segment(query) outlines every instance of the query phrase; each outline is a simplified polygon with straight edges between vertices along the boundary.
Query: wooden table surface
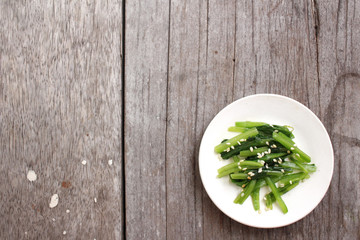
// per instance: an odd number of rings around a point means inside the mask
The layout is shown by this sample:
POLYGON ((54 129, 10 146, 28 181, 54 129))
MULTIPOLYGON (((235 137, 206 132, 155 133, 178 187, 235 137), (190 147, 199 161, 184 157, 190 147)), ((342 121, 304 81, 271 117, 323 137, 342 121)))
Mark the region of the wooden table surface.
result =
POLYGON ((214 0, 172 1, 151 0, 147 1, 104 0, 92 1, 0 0, 0 239, 360 239, 360 160, 360 29, 360 0, 348 1, 313 0, 285 1, 214 0), (303 219, 289 226, 276 229, 257 229, 235 222, 221 212, 210 200, 201 183, 198 166, 198 151, 201 139, 206 127, 219 110, 236 99, 256 93, 277 93, 294 98, 308 107, 322 120, 333 142, 335 158, 335 169, 330 187, 325 197, 316 209, 303 219), (54 208, 49 207, 50 196, 58 194, 60 203, 54 208), (33 182, 26 180, 29 169, 36 172, 37 180, 33 182))

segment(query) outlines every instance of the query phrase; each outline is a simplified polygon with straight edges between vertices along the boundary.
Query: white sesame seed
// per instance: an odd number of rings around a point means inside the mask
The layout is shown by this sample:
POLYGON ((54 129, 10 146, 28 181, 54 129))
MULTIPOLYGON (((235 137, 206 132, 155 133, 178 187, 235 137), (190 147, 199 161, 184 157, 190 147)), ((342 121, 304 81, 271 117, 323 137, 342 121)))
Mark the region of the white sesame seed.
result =
POLYGON ((266 151, 262 153, 267 154, 269 153, 266 151))
POLYGON ((243 168, 244 171, 248 169, 247 168, 243 168))
POLYGON ((261 156, 261 153, 257 153, 258 156, 261 156))
POLYGON ((281 169, 281 172, 284 173, 285 172, 284 169, 281 169))
POLYGON ((252 173, 253 172, 248 172, 248 175, 251 175, 252 173))
POLYGON ((291 180, 288 182, 291 184, 293 184, 291 180))
POLYGON ((294 150, 296 148, 292 147, 291 146, 290 150, 294 150))
POLYGON ((265 197, 262 199, 267 200, 267 198, 265 197))
POLYGON ((265 166, 268 170, 269 167, 267 163, 265 166))
POLYGON ((284 184, 279 184, 279 187, 284 187, 284 184))
POLYGON ((300 157, 299 153, 294 154, 299 157, 300 157))
POLYGON ((226 152, 229 152, 230 150, 230 148, 228 148, 227 147, 226 152))
POLYGON ((282 159, 280 158, 279 157, 278 161, 281 165, 282 162, 282 159))
POLYGON ((237 165, 240 166, 240 162, 238 162, 237 165))
POLYGON ((244 192, 243 191, 240 195, 242 198, 244 196, 244 192))
POLYGON ((259 168, 258 171, 258 173, 261 173, 262 172, 262 168, 259 168))
POLYGON ((269 155, 271 153, 271 149, 269 147, 268 151, 269 155))
POLYGON ((230 142, 225 143, 228 145, 230 145, 230 142))
POLYGON ((242 168, 239 164, 238 168, 241 170, 242 168))
POLYGON ((266 161, 262 160, 259 162, 263 165, 266 163, 264 162, 266 161))
POLYGON ((280 131, 276 130, 273 132, 277 132, 276 133, 280 131))
POLYGON ((266 141, 266 145, 269 145, 269 143, 270 142, 266 141))
POLYGON ((280 165, 276 164, 274 166, 278 167, 280 165))
POLYGON ((240 162, 244 162, 244 160, 240 160, 240 162))
POLYGON ((295 147, 298 145, 296 144, 292 145, 295 147))
POLYGON ((233 146, 231 146, 231 149, 235 149, 235 147, 233 146))
POLYGON ((63 231, 63 235, 66 235, 67 232, 65 231, 63 231))
POLYGON ((250 151, 253 152, 254 148, 253 150, 253 147, 250 147, 250 151))
POLYGON ((257 149, 256 145, 254 148, 255 149, 257 149))
POLYGON ((238 141, 237 140, 238 145, 240 145, 242 144, 238 141))
POLYGON ((277 160, 275 159, 273 159, 273 162, 277 162, 277 160))
POLYGON ((247 140, 245 139, 240 139, 240 142, 245 142, 247 140))

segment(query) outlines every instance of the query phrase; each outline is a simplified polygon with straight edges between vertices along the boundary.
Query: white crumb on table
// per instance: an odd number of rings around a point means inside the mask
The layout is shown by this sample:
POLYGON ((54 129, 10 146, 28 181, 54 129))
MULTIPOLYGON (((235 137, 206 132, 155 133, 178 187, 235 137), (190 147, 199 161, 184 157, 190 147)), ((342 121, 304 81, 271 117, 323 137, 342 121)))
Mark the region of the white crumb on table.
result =
POLYGON ((30 170, 29 170, 27 174, 27 179, 31 182, 35 181, 36 179, 37 181, 37 176, 35 172, 36 171, 30 170))
POLYGON ((67 208, 66 213, 70 213, 70 210, 68 209, 67 208))
POLYGON ((111 166, 113 164, 113 160, 111 158, 109 161, 108 159, 108 164, 111 166))
POLYGON ((59 199, 58 194, 55 194, 51 196, 51 201, 50 199, 49 207, 52 208, 56 207, 58 205, 59 199))
POLYGON ((84 165, 86 165, 87 161, 86 160, 82 160, 81 164, 84 165))
POLYGON ((96 204, 97 202, 97 198, 95 196, 94 201, 96 204))
POLYGON ((65 231, 63 231, 63 235, 66 235, 67 232, 65 231))
POLYGON ((55 222, 55 218, 52 218, 52 221, 55 222))

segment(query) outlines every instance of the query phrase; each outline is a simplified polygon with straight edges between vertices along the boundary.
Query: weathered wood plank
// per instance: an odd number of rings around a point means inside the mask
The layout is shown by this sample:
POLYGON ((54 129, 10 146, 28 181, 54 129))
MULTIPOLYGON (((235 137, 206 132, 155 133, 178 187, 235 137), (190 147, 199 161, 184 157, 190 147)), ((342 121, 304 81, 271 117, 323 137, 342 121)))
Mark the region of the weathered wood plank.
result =
POLYGON ((0 239, 7 239, 37 239, 60 239, 66 230, 66 237, 73 239, 122 239, 122 198, 121 113, 121 33, 122 29, 121 16, 122 6, 121 1, 72 2, 56 1, 0 1, 0 8, 0 186, 1 190, 0 213, 0 239), (50 197, 56 193, 60 196, 59 205, 53 209, 49 208, 50 197), (31 183, 26 178, 27 171, 31 169, 37 173, 38 179, 31 183), (113 165, 108 165, 109 159, 113 159, 113 165), (80 164, 83 159, 87 161, 86 165, 80 164))
POLYGON ((330 135, 333 141, 335 156, 335 169, 331 186, 319 213, 322 218, 322 228, 328 233, 323 235, 329 239, 360 239, 360 201, 359 197, 360 191, 356 186, 360 179, 359 175, 360 165, 358 158, 360 151, 360 141, 359 110, 360 100, 359 96, 360 86, 360 50, 359 46, 360 38, 360 18, 359 7, 360 1, 341 1, 337 2, 327 1, 319 1, 318 5, 319 19, 319 32, 318 36, 319 48, 319 63, 321 115, 326 127, 330 130, 330 135))
POLYGON ((169 16, 169 1, 127 1, 126 6, 125 83, 125 164, 126 224, 126 237, 130 239, 166 239, 166 172, 165 168, 166 144, 166 127, 167 117, 166 113, 167 91, 169 16))
POLYGON ((202 189, 197 168, 197 153, 198 145, 196 139, 196 116, 198 96, 197 91, 199 79, 206 75, 205 62, 199 64, 205 52, 206 42, 206 20, 207 6, 205 1, 192 2, 180 1, 173 1, 171 5, 169 49, 168 107, 167 114, 168 118, 166 140, 166 158, 167 232, 167 239, 178 239, 180 235, 182 239, 202 239, 202 214, 203 214, 201 201, 202 189))

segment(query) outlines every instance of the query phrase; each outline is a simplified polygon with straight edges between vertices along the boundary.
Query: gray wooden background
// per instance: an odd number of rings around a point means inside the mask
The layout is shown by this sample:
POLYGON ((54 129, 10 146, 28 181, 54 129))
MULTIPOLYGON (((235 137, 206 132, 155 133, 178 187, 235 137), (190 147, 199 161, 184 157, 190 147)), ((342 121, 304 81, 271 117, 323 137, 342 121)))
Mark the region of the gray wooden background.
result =
POLYGON ((0 0, 0 239, 276 239, 360 239, 360 190, 358 186, 360 178, 360 1, 301 0, 295 1, 206 0, 92 1, 0 0), (198 172, 198 149, 204 130, 218 111, 234 100, 255 93, 275 93, 292 97, 309 107, 324 123, 331 137, 335 152, 335 170, 330 188, 320 205, 304 219, 287 227, 265 230, 248 227, 231 220, 216 208, 204 190, 198 172), (49 208, 50 196, 56 193, 60 196, 59 205, 53 209, 49 208), (35 182, 27 181, 26 174, 31 169, 39 175, 35 182))

